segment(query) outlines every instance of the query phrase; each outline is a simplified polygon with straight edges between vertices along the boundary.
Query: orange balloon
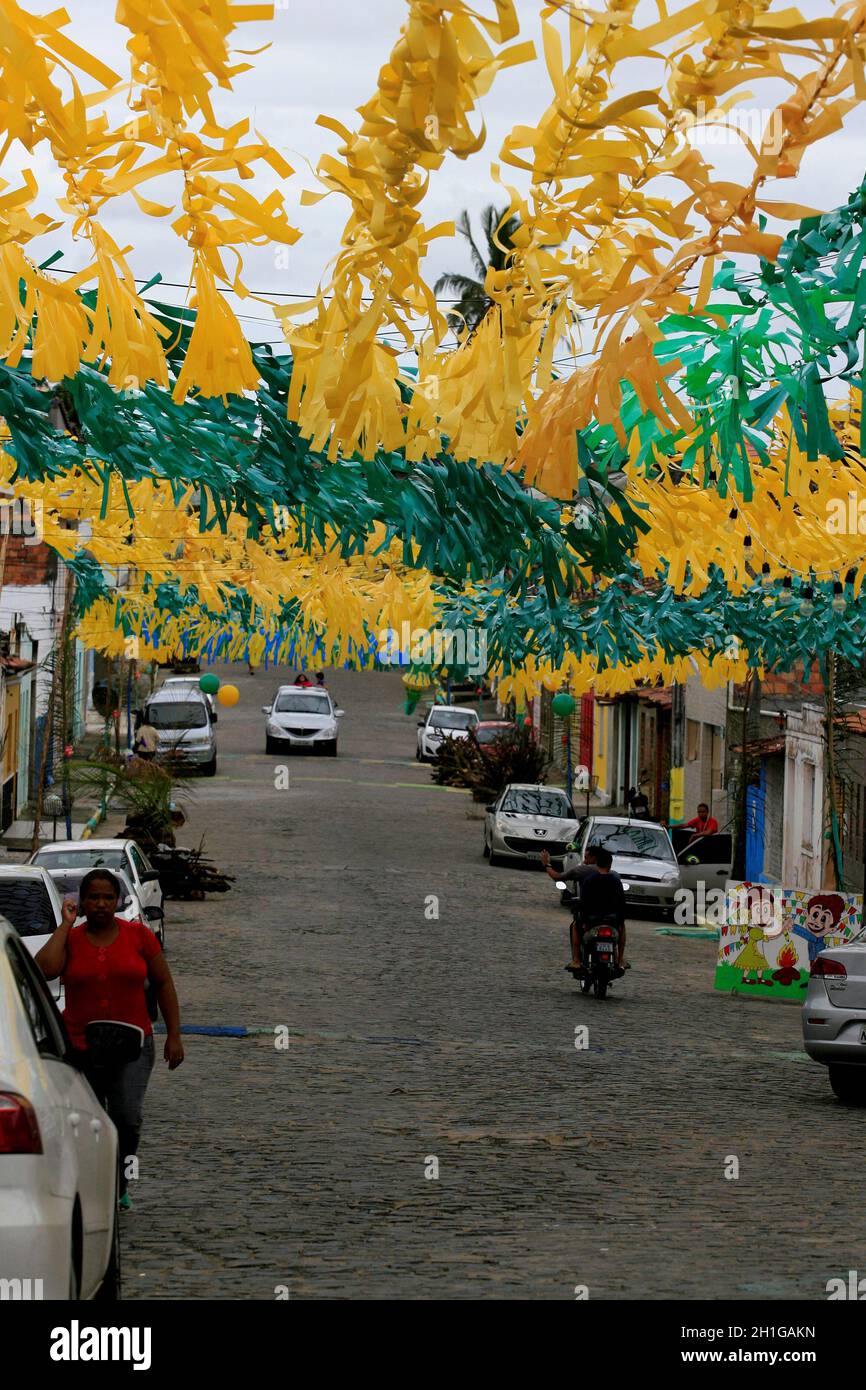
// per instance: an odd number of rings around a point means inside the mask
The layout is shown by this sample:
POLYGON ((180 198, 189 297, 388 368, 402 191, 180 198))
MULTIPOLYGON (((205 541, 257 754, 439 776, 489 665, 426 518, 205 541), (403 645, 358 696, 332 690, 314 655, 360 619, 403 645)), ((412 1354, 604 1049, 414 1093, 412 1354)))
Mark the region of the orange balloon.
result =
POLYGON ((222 684, 217 693, 217 699, 220 704, 227 707, 233 706, 237 704, 240 697, 238 688, 230 684, 222 684))

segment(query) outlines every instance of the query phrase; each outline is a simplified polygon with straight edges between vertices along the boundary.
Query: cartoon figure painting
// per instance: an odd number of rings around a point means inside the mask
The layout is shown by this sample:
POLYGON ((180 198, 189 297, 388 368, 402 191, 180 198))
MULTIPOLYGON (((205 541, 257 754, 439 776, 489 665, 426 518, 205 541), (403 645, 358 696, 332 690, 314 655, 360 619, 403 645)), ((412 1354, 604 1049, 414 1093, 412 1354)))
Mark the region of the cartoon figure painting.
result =
MULTIPOLYGON (((810 966, 823 949, 828 936, 837 932, 843 914, 846 908, 846 901, 839 893, 816 894, 807 901, 805 922, 794 926, 792 931, 808 943, 808 960, 810 966)), ((808 984, 808 978, 800 987, 805 989, 808 984)))
POLYGON ((807 987, 811 964, 827 945, 837 945, 851 939, 861 928, 863 896, 831 891, 821 892, 734 881, 727 885, 725 921, 721 924, 715 988, 745 994, 802 1000, 802 991, 807 987))
POLYGON ((772 987, 772 982, 769 976, 772 968, 766 956, 764 945, 774 934, 772 925, 774 920, 776 903, 772 889, 754 885, 747 888, 744 905, 746 918, 745 926, 746 942, 731 963, 733 968, 742 971, 742 984, 761 984, 772 987))

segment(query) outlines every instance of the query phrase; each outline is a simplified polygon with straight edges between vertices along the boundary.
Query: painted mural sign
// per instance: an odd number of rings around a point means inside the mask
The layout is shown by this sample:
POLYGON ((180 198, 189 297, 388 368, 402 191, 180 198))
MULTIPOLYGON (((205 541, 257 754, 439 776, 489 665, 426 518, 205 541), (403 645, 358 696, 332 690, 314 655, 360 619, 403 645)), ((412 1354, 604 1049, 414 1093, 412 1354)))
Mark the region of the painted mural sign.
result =
POLYGON ((825 947, 840 945, 853 939, 861 929, 863 896, 827 890, 810 891, 748 882, 730 882, 727 887, 724 920, 721 924, 715 988, 730 992, 803 1000, 812 962, 825 947))

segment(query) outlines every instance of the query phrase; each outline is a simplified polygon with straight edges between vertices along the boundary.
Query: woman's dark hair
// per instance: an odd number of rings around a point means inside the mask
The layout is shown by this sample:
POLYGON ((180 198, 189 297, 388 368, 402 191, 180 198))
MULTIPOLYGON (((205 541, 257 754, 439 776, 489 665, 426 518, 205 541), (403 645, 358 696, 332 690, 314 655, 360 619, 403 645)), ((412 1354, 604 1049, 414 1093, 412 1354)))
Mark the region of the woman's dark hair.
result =
POLYGON ((79 889, 79 904, 83 901, 89 888, 94 881, 103 880, 111 884, 119 900, 121 896, 121 886, 119 880, 110 870, 98 867, 91 870, 83 876, 79 889))

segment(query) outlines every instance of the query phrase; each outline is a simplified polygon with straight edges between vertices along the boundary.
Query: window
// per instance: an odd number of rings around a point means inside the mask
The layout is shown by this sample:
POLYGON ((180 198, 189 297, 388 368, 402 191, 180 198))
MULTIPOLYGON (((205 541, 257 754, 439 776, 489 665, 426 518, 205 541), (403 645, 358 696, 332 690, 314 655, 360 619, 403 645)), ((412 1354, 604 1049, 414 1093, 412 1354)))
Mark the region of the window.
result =
POLYGON ((44 983, 38 973, 38 969, 22 949, 12 938, 7 943, 7 952, 14 980, 37 1048, 41 1055, 64 1058, 66 1049, 61 1025, 47 996, 44 983))
POLYGON ((21 937, 51 935, 56 928, 57 922, 52 902, 45 884, 40 879, 27 877, 18 879, 3 877, 0 881, 0 914, 6 917, 21 937))
POLYGON ((102 867, 117 871, 126 867, 125 855, 123 849, 102 849, 82 847, 65 851, 54 852, 46 851, 39 852, 33 862, 48 869, 62 869, 102 867))
POLYGON ((274 713, 291 713, 314 714, 320 716, 328 716, 331 712, 330 697, 325 694, 297 694, 290 692, 284 692, 278 696, 273 708, 274 713))
POLYGON ((589 844, 595 847, 603 847, 616 856, 631 857, 643 857, 673 862, 675 858, 671 844, 664 830, 659 827, 596 822, 592 828, 589 844))
POLYGON ((549 816, 561 818, 575 818, 573 807, 564 793, 548 790, 537 790, 533 789, 519 790, 511 788, 506 794, 500 808, 503 812, 528 815, 549 816))
POLYGON ((205 703, 198 701, 170 701, 163 703, 153 703, 146 708, 144 718, 156 730, 174 730, 198 728, 207 728, 209 720, 205 703))
POLYGON ((431 727, 465 730, 472 728, 479 721, 475 712, 451 709, 444 707, 431 710, 429 723, 431 727))
POLYGON ((724 744, 723 729, 711 725, 711 785, 713 789, 722 789, 724 781, 724 744))
POLYGON ((807 761, 803 765, 803 795, 801 809, 802 824, 801 845, 803 850, 812 851, 814 847, 812 843, 815 791, 815 764, 807 761))
POLYGON ((690 719, 686 719, 686 757, 687 761, 694 761, 699 757, 700 751, 700 733, 701 729, 700 722, 690 719))
POLYGON ((135 845, 130 845, 129 852, 131 858, 139 877, 144 874, 150 871, 149 866, 141 853, 135 845))

